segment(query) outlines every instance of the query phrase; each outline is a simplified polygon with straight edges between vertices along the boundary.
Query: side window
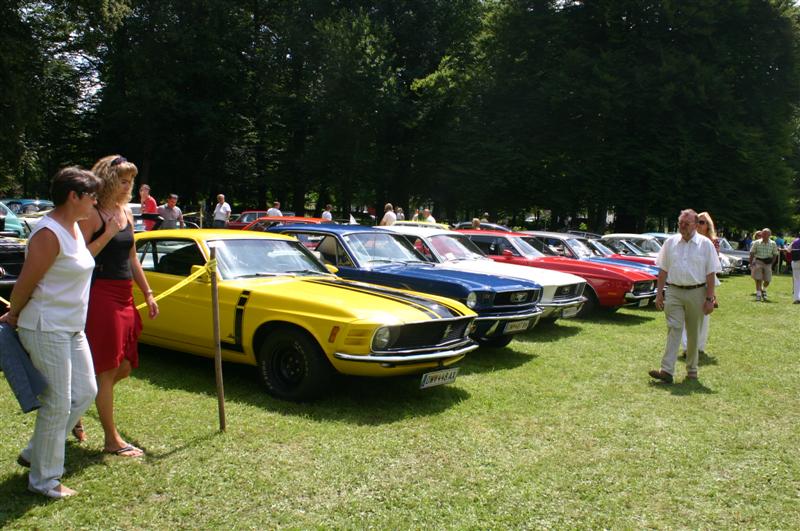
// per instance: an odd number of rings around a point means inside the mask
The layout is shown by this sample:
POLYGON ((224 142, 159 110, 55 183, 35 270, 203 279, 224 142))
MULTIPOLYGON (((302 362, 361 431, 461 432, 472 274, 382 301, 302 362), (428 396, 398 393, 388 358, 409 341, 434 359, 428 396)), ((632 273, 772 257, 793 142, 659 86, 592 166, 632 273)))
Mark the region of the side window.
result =
POLYGON ((497 255, 501 254, 501 250, 497 246, 492 237, 475 236, 471 237, 472 241, 487 255, 497 255))
POLYGON ((434 261, 433 254, 431 250, 424 241, 420 238, 411 237, 410 240, 415 248, 427 261, 432 262, 434 261))
POLYGON ((205 265, 206 261, 202 253, 195 242, 190 240, 149 240, 140 242, 137 246, 137 254, 144 270, 173 275, 188 276, 193 265, 205 265))
POLYGON ((562 256, 573 257, 572 253, 566 245, 560 240, 553 238, 546 238, 546 242, 550 247, 553 251, 562 256))

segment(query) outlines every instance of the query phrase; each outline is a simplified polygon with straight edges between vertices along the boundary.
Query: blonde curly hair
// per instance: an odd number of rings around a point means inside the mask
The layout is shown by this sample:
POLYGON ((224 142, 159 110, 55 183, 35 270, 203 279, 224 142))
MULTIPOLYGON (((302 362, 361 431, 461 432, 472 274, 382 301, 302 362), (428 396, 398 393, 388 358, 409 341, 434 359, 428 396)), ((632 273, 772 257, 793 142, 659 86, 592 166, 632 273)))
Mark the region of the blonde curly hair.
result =
MULTIPOLYGON (((98 206, 105 208, 109 208, 117 204, 117 199, 121 185, 121 180, 125 177, 129 177, 132 181, 138 174, 138 168, 121 155, 116 154, 104 157, 97 161, 92 168, 92 172, 99 178, 102 184, 98 193, 98 206)), ((125 203, 130 202, 132 195, 125 200, 125 203)))
POLYGON ((703 219, 706 223, 707 229, 707 233, 704 235, 709 238, 713 241, 716 240, 717 236, 714 223, 710 215, 706 210, 697 215, 698 220, 703 219))

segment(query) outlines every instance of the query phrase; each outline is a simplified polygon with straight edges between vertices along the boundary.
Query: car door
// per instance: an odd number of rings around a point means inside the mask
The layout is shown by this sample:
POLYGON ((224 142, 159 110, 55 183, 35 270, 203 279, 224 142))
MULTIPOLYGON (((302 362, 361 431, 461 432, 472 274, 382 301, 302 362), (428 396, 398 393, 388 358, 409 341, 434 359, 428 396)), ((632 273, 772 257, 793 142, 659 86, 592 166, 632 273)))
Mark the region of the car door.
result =
MULTIPOLYGON (((199 278, 159 301, 160 316, 155 320, 145 319, 143 336, 151 337, 154 343, 174 345, 179 348, 182 343, 192 350, 211 355, 214 350, 210 283, 199 278)), ((137 254, 152 290, 157 295, 170 288, 191 274, 192 265, 206 265, 206 259, 197 242, 191 239, 147 239, 137 243, 137 254)), ((220 330, 223 346, 234 337, 236 294, 231 294, 225 285, 219 284, 220 330)))

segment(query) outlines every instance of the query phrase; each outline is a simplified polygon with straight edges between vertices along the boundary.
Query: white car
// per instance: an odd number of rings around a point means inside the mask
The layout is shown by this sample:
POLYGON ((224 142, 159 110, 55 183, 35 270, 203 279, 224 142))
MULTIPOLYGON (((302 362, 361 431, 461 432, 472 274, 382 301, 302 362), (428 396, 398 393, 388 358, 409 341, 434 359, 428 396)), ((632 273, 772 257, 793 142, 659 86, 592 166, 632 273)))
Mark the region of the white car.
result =
POLYGON ((469 272, 488 274, 534 281, 542 286, 542 295, 539 304, 543 311, 541 320, 553 321, 560 317, 566 318, 575 316, 580 310, 585 300, 583 293, 587 281, 577 275, 539 268, 511 264, 499 263, 487 257, 466 235, 456 232, 442 229, 395 224, 381 228, 404 235, 427 260, 442 264, 440 267, 469 272))
POLYGON ((644 251, 649 255, 656 258, 661 248, 661 244, 658 238, 654 236, 645 234, 621 233, 604 234, 600 241, 616 241, 623 240, 632 243, 644 251))

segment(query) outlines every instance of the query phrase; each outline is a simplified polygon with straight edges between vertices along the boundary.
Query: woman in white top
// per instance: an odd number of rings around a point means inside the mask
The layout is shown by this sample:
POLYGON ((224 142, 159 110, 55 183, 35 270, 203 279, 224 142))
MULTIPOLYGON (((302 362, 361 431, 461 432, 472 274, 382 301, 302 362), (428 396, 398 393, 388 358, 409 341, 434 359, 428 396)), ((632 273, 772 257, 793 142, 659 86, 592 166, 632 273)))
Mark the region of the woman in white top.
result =
POLYGON ((94 259, 88 250, 77 222, 88 217, 96 201, 99 180, 90 172, 74 167, 61 169, 54 177, 51 186, 51 194, 55 208, 39 222, 28 241, 25 263, 12 291, 10 309, 0 320, 18 327, 20 341, 29 353, 33 364, 47 380, 48 386, 40 397, 42 407, 38 410, 33 436, 18 458, 19 465, 30 467, 28 489, 51 498, 63 498, 77 493, 59 482, 64 471, 65 440, 68 432, 91 404, 97 391, 91 355, 84 331, 94 259))

